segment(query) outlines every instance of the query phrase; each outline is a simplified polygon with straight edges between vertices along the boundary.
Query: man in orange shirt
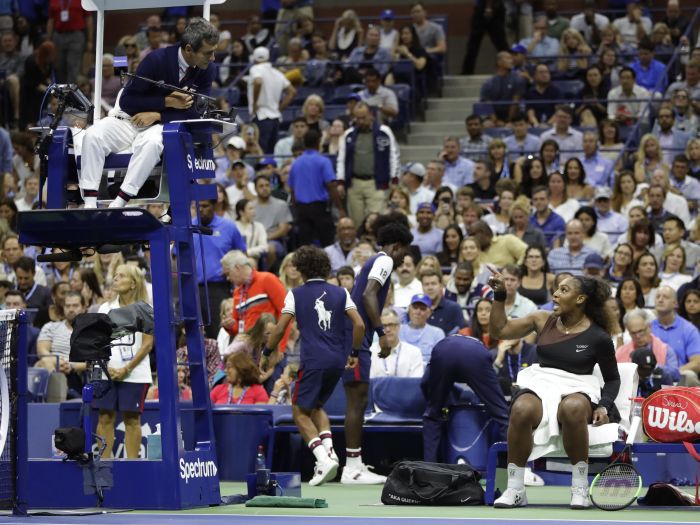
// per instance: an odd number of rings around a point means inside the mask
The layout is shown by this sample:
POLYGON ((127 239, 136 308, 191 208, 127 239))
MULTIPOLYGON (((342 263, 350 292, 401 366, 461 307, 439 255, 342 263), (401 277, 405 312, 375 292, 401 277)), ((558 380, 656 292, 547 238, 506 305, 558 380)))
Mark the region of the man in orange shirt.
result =
MULTIPOLYGON (((287 291, 284 285, 275 274, 268 272, 256 271, 248 257, 242 252, 238 250, 230 250, 221 260, 222 270, 234 287, 232 317, 229 323, 223 327, 232 335, 247 332, 256 322, 262 313, 271 313, 276 319, 280 317, 287 291)), ((279 346, 280 351, 285 351, 289 330, 287 330, 279 346)))

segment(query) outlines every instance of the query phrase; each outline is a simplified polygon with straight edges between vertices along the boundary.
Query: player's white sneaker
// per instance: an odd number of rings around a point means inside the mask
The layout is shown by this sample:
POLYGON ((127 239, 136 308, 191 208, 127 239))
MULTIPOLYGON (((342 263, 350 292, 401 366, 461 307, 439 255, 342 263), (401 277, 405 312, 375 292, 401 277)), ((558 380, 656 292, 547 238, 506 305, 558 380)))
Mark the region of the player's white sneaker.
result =
POLYGON ((341 484, 360 484, 364 485, 383 484, 386 482, 386 477, 374 473, 369 470, 369 466, 363 464, 358 468, 353 468, 346 466, 344 467, 341 479, 341 484))
POLYGON ((339 465, 338 463, 334 461, 329 457, 328 459, 321 462, 317 461, 314 470, 314 475, 309 482, 309 486, 317 486, 333 479, 336 475, 339 465))
POLYGON ((571 495, 570 508, 575 509, 586 509, 591 507, 591 502, 589 496, 589 492, 587 487, 582 487, 572 486, 571 489, 571 495))
POLYGON ((339 464, 339 459, 333 447, 331 450, 328 454, 331 460, 339 464))
POLYGON ((508 488, 494 503, 494 508, 511 508, 527 506, 528 502, 527 501, 526 491, 523 489, 508 488))
POLYGON ((527 467, 526 466, 524 476, 524 486, 545 486, 544 480, 540 476, 533 472, 531 468, 527 467))

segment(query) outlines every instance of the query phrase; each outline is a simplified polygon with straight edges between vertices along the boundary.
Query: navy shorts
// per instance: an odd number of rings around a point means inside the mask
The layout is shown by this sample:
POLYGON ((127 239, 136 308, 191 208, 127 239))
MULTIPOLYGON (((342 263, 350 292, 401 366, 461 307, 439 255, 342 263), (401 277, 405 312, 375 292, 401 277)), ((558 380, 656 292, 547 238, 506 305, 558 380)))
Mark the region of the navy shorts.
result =
MULTIPOLYGON (((135 383, 118 381, 114 381, 103 396, 92 401, 92 408, 103 410, 121 412, 132 412, 143 413, 146 395, 150 385, 145 383, 135 383)), ((104 392, 107 381, 101 381, 101 383, 95 390, 104 392)))
POLYGON ((362 383, 369 383, 370 379, 371 357, 371 352, 367 350, 361 350, 359 353, 359 360, 357 365, 351 369, 345 369, 342 376, 344 384, 359 382, 362 383))
POLYGON ((300 369, 297 378, 292 399, 292 404, 304 409, 309 410, 323 407, 334 391, 339 380, 343 372, 343 369, 300 369))

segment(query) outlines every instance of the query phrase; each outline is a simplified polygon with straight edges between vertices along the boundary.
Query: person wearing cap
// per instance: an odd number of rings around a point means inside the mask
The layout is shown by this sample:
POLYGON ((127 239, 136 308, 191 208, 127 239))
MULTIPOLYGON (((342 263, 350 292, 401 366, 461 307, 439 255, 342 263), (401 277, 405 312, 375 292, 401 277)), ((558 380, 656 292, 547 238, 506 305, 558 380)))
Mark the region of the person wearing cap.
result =
POLYGON ((428 324, 439 327, 444 333, 449 335, 455 333, 466 326, 466 322, 462 313, 462 309, 455 301, 445 298, 444 293, 444 287, 442 281, 442 274, 436 270, 432 269, 426 269, 421 272, 420 279, 423 289, 423 293, 429 297, 432 303, 432 312, 428 320, 428 324))
POLYGON ((649 348, 635 349, 630 356, 632 362, 637 364, 637 370, 639 377, 637 396, 645 398, 666 386, 673 386, 674 382, 669 373, 661 367, 657 367, 657 361, 653 352, 649 348))
POLYGON ((393 54, 398 44, 399 36, 397 31, 394 26, 395 17, 394 12, 390 9, 384 9, 380 15, 380 48, 384 49, 393 54))
POLYGON ((476 64, 484 35, 488 34, 491 40, 498 51, 504 51, 508 49, 508 42, 506 36, 506 8, 503 2, 491 2, 484 0, 480 0, 475 3, 475 7, 470 22, 469 39, 467 44, 466 53, 462 67, 462 75, 474 75, 476 64))
POLYGON ((248 171, 249 167, 243 160, 239 159, 232 162, 228 177, 233 183, 226 188, 226 193, 228 197, 231 212, 235 217, 235 206, 238 201, 244 198, 250 200, 255 199, 256 195, 253 182, 249 180, 249 175, 248 171))
POLYGON ((635 49, 640 41, 644 36, 650 36, 652 29, 652 22, 650 18, 642 15, 642 9, 639 0, 627 0, 626 12, 626 16, 617 19, 612 22, 612 26, 616 29, 620 36, 623 43, 635 49))
POLYGON ((591 253, 585 258, 583 266, 583 275, 589 277, 594 277, 601 278, 604 276, 605 262, 601 255, 597 253, 591 253))
POLYGON ((602 14, 596 12, 596 0, 584 0, 582 12, 575 15, 571 18, 570 27, 575 29, 581 33, 588 44, 595 47, 600 43, 600 31, 605 28, 610 24, 609 18, 602 14))
POLYGON ((379 343, 375 343, 369 348, 372 353, 371 359, 370 378, 385 377, 422 377, 424 372, 423 356, 419 348, 400 339, 400 329, 401 325, 396 311, 390 308, 385 308, 382 313, 381 320, 386 334, 387 342, 391 347, 391 352, 387 358, 379 358, 379 343))
POLYGON ((599 187, 595 189, 594 198, 594 205, 597 217, 597 231, 608 235, 610 245, 615 245, 619 237, 626 234, 629 224, 627 218, 612 209, 611 206, 612 190, 607 187, 599 187))
POLYGON ((282 72, 272 66, 269 60, 269 49, 262 47, 258 47, 253 52, 252 56, 253 66, 249 69, 248 91, 249 111, 252 121, 259 127, 259 144, 265 153, 273 153, 278 134, 283 111, 291 102, 296 94, 296 90, 282 72), (284 99, 280 101, 284 93, 284 99))
POLYGON ((651 329, 653 334, 675 351, 681 376, 679 381, 679 385, 690 386, 700 386, 698 375, 700 371, 700 334, 694 325, 677 314, 678 304, 675 291, 667 286, 660 286, 657 291, 654 308, 657 317, 651 323, 651 329))
MULTIPOLYGON (((192 95, 176 92, 168 93, 163 88, 145 81, 133 80, 120 93, 114 107, 107 117, 86 129, 82 147, 82 168, 79 175, 79 184, 86 208, 96 208, 100 183, 102 179, 106 156, 131 147, 133 151, 126 174, 116 199, 111 202, 110 207, 125 207, 131 198, 135 197, 161 158, 163 147, 163 124, 176 120, 197 119, 201 117, 195 108, 192 95)), ((210 23, 202 18, 193 18, 185 29, 179 45, 155 50, 142 61, 136 71, 139 76, 193 90, 208 95, 217 70, 212 63, 219 33, 210 23)))
POLYGON ((409 193, 409 205, 411 213, 414 214, 417 212, 419 203, 428 202, 432 202, 434 195, 432 191, 423 185, 424 178, 427 173, 423 164, 418 162, 411 162, 404 167, 403 174, 401 181, 409 193))
POLYGON ((465 122, 467 133, 467 137, 460 139, 460 155, 474 161, 479 160, 486 159, 488 154, 488 147, 493 138, 483 133, 483 124, 480 116, 472 114, 466 117, 465 122))
POLYGON ((414 239, 412 244, 419 247, 422 256, 430 255, 434 255, 442 250, 442 244, 443 230, 433 226, 433 221, 435 217, 435 212, 433 203, 429 201, 419 203, 416 208, 416 218, 417 226, 411 230, 414 239))
POLYGON ((553 123, 556 103, 562 98, 562 94, 558 88, 551 83, 551 73, 547 64, 540 62, 535 66, 534 73, 534 81, 532 85, 526 92, 524 98, 526 102, 526 109, 529 123, 533 127, 540 127, 549 128, 553 123))
POLYGON ((286 163, 292 161, 292 146, 295 140, 302 140, 309 128, 308 124, 303 116, 297 116, 292 122, 289 129, 291 133, 287 136, 278 140, 274 148, 274 155, 278 166, 282 166, 286 163))
POLYGON ((574 276, 580 276, 583 272, 583 265, 588 255, 595 252, 583 243, 585 237, 583 225, 579 219, 573 219, 566 224, 566 241, 565 246, 552 249, 549 253, 547 259, 551 271, 556 274, 562 271, 568 271, 574 276))
POLYGON ((357 102, 353 110, 354 123, 344 134, 340 142, 337 158, 336 173, 341 198, 347 193, 348 214, 356 224, 361 224, 365 217, 372 212, 380 213, 385 205, 385 191, 391 182, 396 181, 400 174, 399 153, 397 144, 393 133, 389 127, 376 121, 368 104, 364 102, 357 102))
POLYGON ((678 358, 675 352, 664 342, 652 333, 651 326, 654 315, 645 309, 637 308, 627 311, 623 318, 623 323, 632 340, 616 349, 616 359, 618 363, 625 362, 634 362, 631 357, 635 351, 647 351, 654 356, 655 364, 662 368, 670 377, 672 382, 680 379, 680 373, 678 367, 678 358))
MULTIPOLYGON (((226 140, 224 156, 214 157, 217 165, 215 182, 222 184, 225 187, 232 186, 233 182, 229 177, 232 163, 237 160, 242 160, 246 153, 246 144, 244 139, 239 136, 233 136, 226 140)), ((251 178, 255 175, 252 167, 246 165, 248 169, 248 173, 251 178)))
POLYGON ((434 347, 437 343, 445 337, 444 331, 439 327, 429 324, 428 321, 432 313, 432 302, 429 296, 423 293, 418 293, 411 297, 408 308, 406 321, 400 326, 399 333, 400 340, 413 345, 419 348, 422 356, 423 363, 427 363, 434 347))

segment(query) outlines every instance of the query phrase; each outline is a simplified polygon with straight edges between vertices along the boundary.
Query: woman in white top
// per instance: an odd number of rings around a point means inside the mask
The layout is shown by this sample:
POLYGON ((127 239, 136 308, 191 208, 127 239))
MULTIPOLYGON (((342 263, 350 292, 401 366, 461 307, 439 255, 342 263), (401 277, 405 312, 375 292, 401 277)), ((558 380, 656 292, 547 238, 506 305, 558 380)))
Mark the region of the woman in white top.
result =
POLYGON ((495 212, 484 216, 482 220, 488 224, 494 235, 500 235, 505 234, 510 225, 510 213, 515 197, 514 191, 510 188, 499 188, 497 183, 498 200, 494 203, 496 207, 495 212))
POLYGON ((628 171, 622 171, 616 176, 613 188, 613 193, 611 203, 613 210, 627 217, 630 209, 636 206, 643 206, 643 202, 635 198, 637 187, 637 182, 632 172, 628 171))
POLYGON ((567 183, 564 175, 559 172, 553 172, 549 177, 547 184, 550 191, 550 207, 568 223, 573 218, 581 203, 576 199, 568 198, 567 189, 567 183))
POLYGON ((663 270, 659 275, 661 282, 660 286, 670 286, 674 291, 678 291, 680 286, 692 280, 692 276, 685 274, 686 260, 686 256, 685 249, 679 245, 674 247, 668 247, 664 252, 662 259, 662 264, 663 270))
MULTIPOLYGON (((103 453, 104 458, 111 458, 114 441, 114 429, 117 411, 120 412, 125 425, 125 436, 124 441, 127 458, 132 459, 138 458, 142 439, 141 426, 141 414, 147 391, 152 381, 149 354, 153 346, 153 336, 139 332, 119 340, 120 344, 112 347, 108 368, 113 384, 104 396, 93 401, 93 408, 99 408, 99 418, 97 428, 97 434, 104 437, 107 445, 103 453)), ((148 296, 144 277, 137 266, 122 264, 115 269, 113 285, 113 290, 117 296, 113 301, 100 305, 99 313, 107 313, 113 309, 128 306, 139 301, 148 302, 148 296)))
POLYGON ((262 255, 267 253, 268 249, 268 243, 266 230, 262 223, 255 221, 256 215, 256 210, 253 202, 246 199, 241 199, 236 204, 235 208, 237 219, 235 223, 246 243, 247 251, 248 256, 258 261, 262 255))

